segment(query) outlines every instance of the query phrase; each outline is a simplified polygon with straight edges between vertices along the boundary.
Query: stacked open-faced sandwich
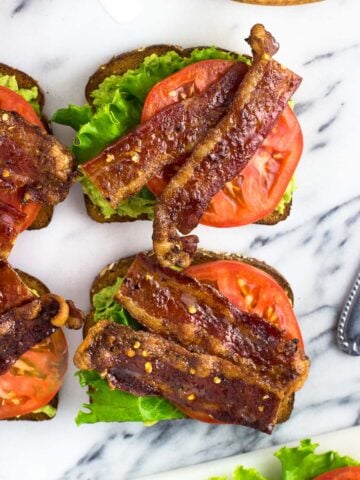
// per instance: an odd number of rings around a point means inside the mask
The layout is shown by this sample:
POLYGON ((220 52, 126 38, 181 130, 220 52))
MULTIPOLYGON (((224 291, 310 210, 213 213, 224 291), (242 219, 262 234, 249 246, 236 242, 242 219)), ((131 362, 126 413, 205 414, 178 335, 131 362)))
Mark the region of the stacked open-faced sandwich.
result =
POLYGON ((293 405, 294 394, 306 381, 309 366, 299 326, 292 308, 293 296, 290 286, 276 270, 259 261, 238 256, 201 251, 196 254, 191 266, 182 272, 160 266, 153 254, 143 254, 120 260, 104 269, 96 279, 91 289, 92 307, 85 324, 85 339, 75 355, 75 364, 81 370, 79 374, 81 385, 89 387, 91 402, 77 417, 77 423, 91 423, 101 421, 142 421, 148 423, 188 416, 205 422, 242 424, 270 433, 276 424, 289 418, 293 405))
POLYGON ((62 385, 67 368, 68 358, 67 341, 60 327, 81 328, 83 321, 82 314, 71 301, 66 301, 60 296, 50 293, 49 289, 36 278, 18 270, 14 270, 6 261, 0 260, 0 419, 35 420, 45 420, 53 418, 56 414, 58 401, 58 392, 62 385))
POLYGON ((79 166, 88 212, 96 221, 126 221, 138 218, 155 218, 154 247, 162 262, 184 264, 189 263, 188 254, 171 259, 174 243, 180 244, 173 227, 184 233, 191 231, 199 222, 218 227, 228 227, 256 222, 273 224, 286 218, 290 212, 294 172, 302 152, 302 134, 295 115, 288 104, 301 79, 271 58, 278 45, 260 24, 253 28, 249 41, 253 51, 253 58, 212 47, 208 48, 182 49, 167 45, 154 46, 120 55, 101 67, 91 76, 86 88, 87 105, 80 107, 72 105, 57 112, 54 117, 55 121, 72 126, 77 132, 73 148, 79 166))
POLYGON ((51 135, 50 129, 42 110, 45 102, 44 94, 35 80, 25 73, 4 64, 0 64, 0 258, 7 258, 19 233, 26 229, 38 229, 46 227, 51 220, 54 206, 66 198, 73 179, 75 167, 72 155, 67 148, 51 135))

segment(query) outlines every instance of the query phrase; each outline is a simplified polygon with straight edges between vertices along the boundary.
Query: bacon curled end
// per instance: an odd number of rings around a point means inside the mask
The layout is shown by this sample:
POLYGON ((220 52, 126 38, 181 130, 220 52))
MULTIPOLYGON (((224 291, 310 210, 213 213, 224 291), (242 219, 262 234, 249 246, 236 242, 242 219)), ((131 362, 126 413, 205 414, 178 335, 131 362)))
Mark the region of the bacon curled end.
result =
POLYGON ((252 28, 249 42, 254 52, 254 61, 244 78, 227 113, 214 128, 210 129, 204 139, 198 143, 187 161, 170 181, 159 199, 156 207, 153 234, 153 246, 158 260, 165 266, 185 267, 189 265, 197 246, 197 237, 193 235, 181 238, 178 233, 188 234, 196 227, 214 195, 229 181, 238 175, 255 153, 264 140, 300 83, 301 78, 272 59, 270 55, 278 49, 275 41, 262 25, 257 25, 252 28))

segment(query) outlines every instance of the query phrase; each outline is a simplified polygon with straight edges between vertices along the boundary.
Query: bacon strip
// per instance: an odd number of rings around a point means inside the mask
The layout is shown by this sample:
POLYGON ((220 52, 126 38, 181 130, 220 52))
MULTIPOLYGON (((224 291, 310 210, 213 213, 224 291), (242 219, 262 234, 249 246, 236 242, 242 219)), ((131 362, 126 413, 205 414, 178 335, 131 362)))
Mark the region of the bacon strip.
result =
POLYGON ((277 46, 271 35, 260 25, 256 25, 252 28, 249 42, 253 50, 254 61, 244 78, 226 115, 214 128, 210 129, 204 139, 198 143, 188 160, 170 181, 159 199, 155 212, 153 239, 154 249, 158 259, 163 265, 185 267, 189 265, 198 243, 198 238, 194 235, 179 237, 177 230, 186 235, 196 227, 214 195, 228 182, 238 175, 255 153, 271 129, 292 95, 300 84, 301 78, 272 59, 271 55, 276 52, 277 46))
POLYGON ((31 301, 36 298, 34 295, 21 279, 19 275, 16 272, 7 262, 0 260, 0 315, 10 309, 31 301))
POLYGON ((10 253, 14 243, 18 235, 22 230, 26 216, 25 214, 16 208, 11 205, 5 203, 0 200, 0 257, 6 259, 10 253))
POLYGON ((191 152, 196 142, 203 138, 208 129, 216 124, 224 115, 232 98, 247 70, 247 65, 240 63, 236 63, 221 77, 219 81, 210 86, 205 92, 166 107, 146 122, 140 125, 108 147, 95 158, 81 165, 80 169, 98 189, 107 201, 115 208, 124 199, 136 193, 157 173, 166 165, 173 163, 179 156, 191 152))
POLYGON ((290 394, 301 388, 308 374, 309 362, 295 340, 286 340, 280 330, 256 315, 241 312, 218 291, 210 285, 203 284, 184 274, 160 266, 154 258, 139 254, 130 268, 115 297, 137 321, 150 331, 177 342, 193 352, 207 353, 221 357, 240 366, 248 378, 262 385, 270 385, 279 391, 290 394))
POLYGON ((84 318, 83 313, 70 301, 66 302, 62 297, 52 294, 45 294, 40 297, 36 297, 23 281, 17 273, 7 262, 0 260, 0 375, 6 373, 21 355, 56 331, 58 327, 65 325, 69 328, 81 328, 84 318))
POLYGON ((32 200, 38 203, 54 205, 64 200, 68 194, 74 174, 74 162, 72 154, 54 137, 43 132, 37 127, 31 125, 17 113, 0 110, 0 189, 11 193, 20 189, 24 192, 24 201, 32 200))
POLYGON ((175 343, 153 334, 133 330, 128 327, 119 325, 114 322, 101 321, 89 330, 86 338, 79 347, 74 358, 75 365, 82 370, 95 370, 105 377, 111 387, 121 389, 139 396, 150 395, 160 395, 166 398, 194 418, 217 423, 239 424, 255 428, 270 433, 277 421, 281 411, 281 398, 278 393, 267 386, 254 383, 247 378, 242 369, 230 362, 214 356, 192 353, 175 343))
POLYGON ((57 327, 52 322, 59 312, 61 305, 53 296, 47 295, 20 306, 12 308, 0 316, 0 375, 5 374, 21 355, 56 331, 57 327))

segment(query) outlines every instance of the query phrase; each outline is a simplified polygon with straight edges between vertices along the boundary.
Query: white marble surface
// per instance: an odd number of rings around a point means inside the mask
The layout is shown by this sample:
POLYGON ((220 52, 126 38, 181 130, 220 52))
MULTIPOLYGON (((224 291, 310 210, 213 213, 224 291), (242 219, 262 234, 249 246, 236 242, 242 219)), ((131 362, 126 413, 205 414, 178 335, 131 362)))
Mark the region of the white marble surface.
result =
MULTIPOLYGON (((206 425, 191 421, 163 423, 151 428, 133 424, 104 424, 76 427, 73 420, 79 406, 86 398, 70 371, 62 391, 59 413, 53 421, 33 424, 0 422, 0 480, 119 480, 226 456, 358 424, 360 419, 360 358, 350 358, 336 349, 334 330, 338 313, 360 262, 359 126, 360 122, 360 32, 358 28, 360 2, 353 0, 330 0, 307 6, 281 8, 249 6, 225 0, 153 0, 141 3, 143 9, 131 22, 117 23, 96 0, 0 0, 1 61, 21 68, 40 79, 48 95, 46 111, 50 114, 60 106, 83 102, 83 87, 88 76, 102 62, 115 53, 151 43, 176 43, 184 46, 214 44, 236 50, 247 51, 243 39, 255 21, 263 22, 282 44, 278 58, 303 76, 304 82, 295 97, 305 139, 305 152, 297 173, 298 190, 295 195, 292 215, 286 222, 274 227, 252 226, 221 231, 204 227, 198 229, 202 247, 240 252, 259 257, 272 264, 286 275, 295 290, 296 311, 302 326, 312 364, 310 380, 297 396, 293 417, 270 437, 241 427, 206 425)), ((147 223, 100 225, 93 222, 86 215, 79 187, 74 187, 68 199, 56 209, 53 222, 47 229, 37 232, 24 232, 10 257, 13 264, 41 278, 55 291, 78 302, 81 307, 88 308, 88 292, 92 279, 105 263, 150 246, 151 225, 147 223)), ((70 141, 71 131, 56 126, 54 130, 65 141, 70 141)), ((70 344, 72 353, 81 336, 71 332, 70 344)), ((121 1, 125 20, 133 14, 126 11, 128 1, 121 1)))

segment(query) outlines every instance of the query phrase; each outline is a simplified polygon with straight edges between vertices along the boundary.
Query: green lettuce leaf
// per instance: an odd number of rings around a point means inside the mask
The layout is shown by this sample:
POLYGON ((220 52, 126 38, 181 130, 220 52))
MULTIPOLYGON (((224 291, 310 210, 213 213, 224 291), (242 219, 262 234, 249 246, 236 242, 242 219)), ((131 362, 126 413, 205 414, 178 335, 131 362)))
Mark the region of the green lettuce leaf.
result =
MULTIPOLYGON (((283 447, 274 454, 279 460, 282 466, 282 480, 312 480, 318 476, 336 469, 349 466, 360 466, 359 462, 347 456, 342 456, 333 450, 322 454, 315 454, 318 444, 312 443, 310 439, 301 440, 299 447, 283 447)), ((235 469, 232 478, 234 480, 267 480, 257 470, 240 466, 235 469)), ((229 480, 228 476, 222 477, 212 477, 208 480, 229 480)))
POLYGON ((316 454, 315 451, 318 445, 307 439, 300 442, 300 447, 282 447, 275 455, 281 463, 283 472, 282 476, 282 480, 311 480, 323 473, 331 471, 338 468, 349 466, 355 466, 360 465, 360 463, 347 456, 340 456, 336 451, 331 451, 321 454, 316 454))
POLYGON ((77 131, 84 125, 90 121, 92 117, 92 110, 89 104, 81 106, 74 105, 70 104, 67 108, 58 109, 53 116, 53 121, 60 124, 69 126, 77 131))
POLYGON ((34 109, 39 116, 41 115, 39 102, 36 100, 38 96, 38 89, 35 85, 32 88, 28 89, 19 88, 15 75, 0 75, 0 86, 6 87, 22 96, 34 109))
MULTIPOLYGON (((81 371, 77 373, 81 386, 87 387, 91 403, 82 405, 85 410, 79 411, 75 421, 79 425, 84 423, 137 421, 152 424, 162 420, 168 420, 181 418, 185 417, 178 409, 165 399, 161 397, 151 396, 138 397, 129 393, 118 390, 112 390, 106 381, 100 377, 98 373, 91 371, 81 371)), ((139 325, 114 297, 124 279, 119 277, 114 284, 104 288, 93 296, 94 316, 95 322, 105 319, 129 326, 135 330, 139 328, 139 325)))
MULTIPOLYGON (((246 468, 242 466, 240 466, 236 468, 231 477, 232 480, 266 480, 256 469, 250 468, 246 468)), ((208 480, 229 480, 231 479, 227 476, 218 476, 214 477, 212 477, 208 480)))
POLYGON ((108 385, 96 372, 84 371, 77 372, 81 386, 89 388, 91 403, 82 405, 87 411, 79 411, 75 420, 78 426, 85 423, 108 422, 123 422, 128 421, 143 422, 150 425, 162 420, 179 419, 185 416, 164 398, 151 396, 137 397, 129 393, 118 390, 112 390, 108 385))
POLYGON ((117 323, 129 326, 136 330, 139 326, 138 322, 130 316, 130 315, 114 298, 115 295, 123 281, 123 278, 118 278, 114 285, 106 287, 101 290, 93 296, 93 304, 95 311, 94 318, 95 322, 104 319, 114 321, 117 323))
POLYGON ((233 479, 236 480, 266 480, 256 469, 250 468, 246 468, 242 466, 238 466, 235 470, 233 474, 233 479))

